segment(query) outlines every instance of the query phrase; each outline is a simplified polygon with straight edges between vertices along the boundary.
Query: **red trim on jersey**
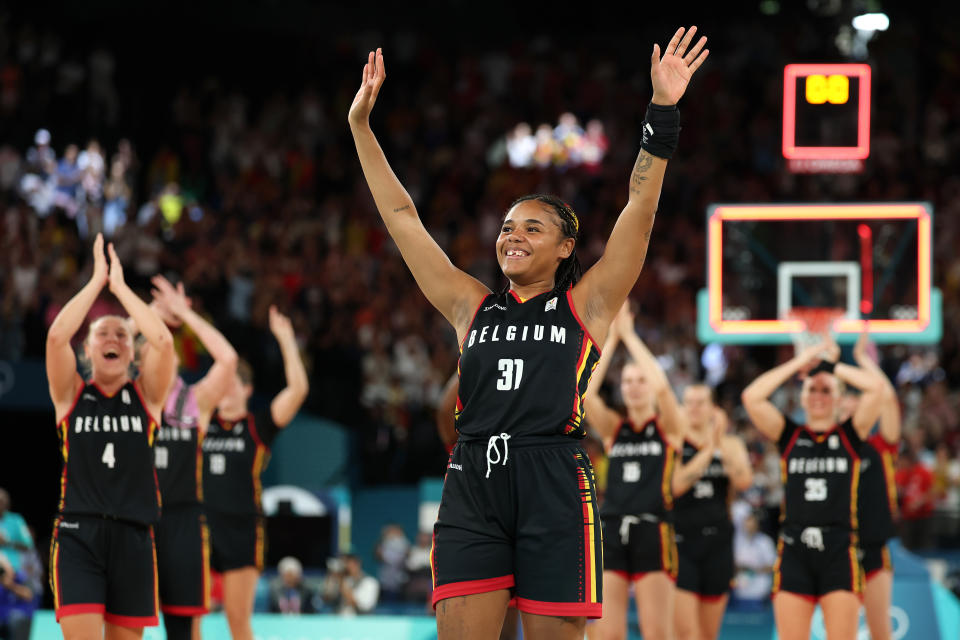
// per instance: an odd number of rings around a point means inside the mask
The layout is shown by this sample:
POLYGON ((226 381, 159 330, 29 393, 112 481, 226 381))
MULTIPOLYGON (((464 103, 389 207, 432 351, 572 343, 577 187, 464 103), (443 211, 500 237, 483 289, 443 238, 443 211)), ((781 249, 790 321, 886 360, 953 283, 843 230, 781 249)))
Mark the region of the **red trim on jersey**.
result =
POLYGON ((161 605, 161 612, 166 615, 172 615, 189 617, 206 615, 210 611, 207 608, 198 606, 175 606, 161 605))
MULTIPOLYGON (((797 428, 788 443, 784 450, 780 456, 782 461, 786 461, 787 457, 792 450, 802 430, 807 430, 809 431, 805 425, 804 425, 797 428)), ((783 475, 786 475, 785 470, 783 475)))
POLYGON ((609 441, 609 445, 604 447, 607 454, 611 451, 619 436, 621 430, 623 426, 626 422, 629 422, 629 418, 623 417, 618 423, 609 441))
POLYGON ((599 354, 602 354, 600 345, 592 336, 581 319, 572 301, 572 287, 566 291, 566 296, 569 307, 574 317, 585 333, 586 337, 593 343, 599 354))
POLYGON ((158 421, 156 419, 150 411, 148 403, 144 399, 142 392, 139 386, 136 381, 132 381, 132 385, 138 396, 140 400, 144 410, 147 416, 153 423, 158 428, 161 423, 158 421))
POLYGON ((89 384, 98 390, 98 392, 105 397, 109 399, 115 397, 118 392, 126 386, 126 382, 112 394, 108 394, 95 380, 91 380, 89 384))
MULTIPOLYGON (((459 349, 462 354, 464 345, 472 327, 475 320, 482 306, 487 299, 491 294, 486 294, 481 300, 477 306, 472 316, 462 340, 460 342, 459 349)), ((459 362, 458 364, 458 374, 459 372, 459 362)))
POLYGON ((63 422, 67 421, 69 427, 69 419, 83 393, 85 391, 87 384, 84 382, 80 387, 76 394, 74 399, 68 411, 66 412, 58 425, 63 422))
POLYGON ((260 438, 256 428, 254 415, 252 413, 247 413, 242 419, 248 419, 248 429, 255 440, 258 447, 264 446, 262 441, 260 438))
POLYGON ((715 595, 711 595, 701 594, 694 592, 686 592, 692 594, 696 599, 702 602, 716 602, 728 596, 730 593, 726 593, 715 595))
POLYGON ((840 438, 848 452, 855 460, 860 461, 861 459, 860 455, 855 451, 846 435, 842 429, 838 429, 838 431, 840 438))
POLYGON ((870 571, 865 573, 865 582, 868 582, 878 574, 883 571, 891 571, 885 567, 881 567, 870 571))
POLYGON ((881 433, 878 432, 868 437, 866 441, 871 445, 881 454, 885 452, 895 456, 899 453, 900 442, 898 441, 891 443, 886 440, 881 433))
POLYGON ((652 571, 632 573, 630 575, 631 582, 635 582, 640 580, 648 576, 660 573, 666 574, 664 575, 673 582, 676 583, 677 577, 671 571, 667 570, 659 570, 657 571, 652 571))
POLYGON ((107 612, 104 615, 104 621, 121 626, 139 628, 159 625, 159 619, 157 615, 149 616, 123 616, 107 612))
POLYGON ((105 614, 105 605, 102 603, 84 603, 78 604, 66 605, 55 609, 55 618, 58 622, 64 617, 75 615, 88 614, 92 613, 97 614, 105 614))
POLYGON ((586 617, 590 619, 602 618, 602 603, 585 603, 581 602, 567 603, 545 602, 516 597, 518 611, 540 615, 574 617, 586 617))
POLYGON ((456 582, 435 587, 432 597, 432 604, 435 609, 437 603, 444 599, 461 596, 473 595, 511 588, 515 586, 515 576, 511 574, 504 576, 477 580, 456 582))

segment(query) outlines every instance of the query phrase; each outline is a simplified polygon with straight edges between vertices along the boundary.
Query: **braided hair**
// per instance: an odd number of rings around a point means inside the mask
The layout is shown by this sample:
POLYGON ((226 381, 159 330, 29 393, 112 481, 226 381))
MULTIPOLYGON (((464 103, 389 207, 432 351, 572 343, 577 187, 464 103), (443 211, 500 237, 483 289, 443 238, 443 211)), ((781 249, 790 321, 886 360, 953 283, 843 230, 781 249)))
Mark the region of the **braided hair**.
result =
MULTIPOLYGON (((530 194, 519 198, 510 205, 508 211, 521 203, 528 201, 535 201, 550 206, 562 221, 560 226, 563 237, 577 239, 579 228, 579 221, 572 207, 555 195, 545 194, 530 194)), ((576 245, 569 256, 561 261, 555 272, 555 285, 551 293, 561 294, 578 282, 582 275, 582 268, 576 253, 576 245)))

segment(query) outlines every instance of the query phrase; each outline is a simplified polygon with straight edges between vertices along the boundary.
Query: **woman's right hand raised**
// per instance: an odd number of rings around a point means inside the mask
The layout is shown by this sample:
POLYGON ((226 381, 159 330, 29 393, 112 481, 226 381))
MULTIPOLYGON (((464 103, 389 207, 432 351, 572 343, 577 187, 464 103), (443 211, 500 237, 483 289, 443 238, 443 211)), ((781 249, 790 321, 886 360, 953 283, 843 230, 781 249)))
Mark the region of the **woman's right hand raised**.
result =
POLYGON ((364 66, 361 85, 349 111, 348 118, 351 127, 369 126, 369 116, 375 103, 381 87, 385 79, 385 70, 382 49, 378 48, 375 52, 369 52, 368 61, 364 66))
POLYGON ((99 288, 101 288, 107 284, 109 279, 109 270, 106 255, 104 251, 104 241, 102 233, 98 233, 93 246, 93 254, 94 264, 90 282, 99 288))

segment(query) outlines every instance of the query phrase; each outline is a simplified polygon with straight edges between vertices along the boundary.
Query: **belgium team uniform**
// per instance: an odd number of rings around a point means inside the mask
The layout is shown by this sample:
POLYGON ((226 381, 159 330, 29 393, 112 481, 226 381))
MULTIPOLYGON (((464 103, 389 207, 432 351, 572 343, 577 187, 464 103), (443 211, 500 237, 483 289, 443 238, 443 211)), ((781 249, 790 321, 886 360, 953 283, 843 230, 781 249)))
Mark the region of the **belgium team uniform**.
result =
POLYGON ((196 402, 190 386, 178 377, 162 417, 162 426, 158 433, 154 450, 156 467, 163 503, 161 518, 156 528, 156 540, 159 574, 159 590, 162 612, 169 615, 186 616, 203 615, 209 611, 210 567, 208 532, 202 508, 202 437, 197 422, 196 402))
POLYGON ((578 441, 584 437, 582 397, 601 353, 573 310, 569 289, 565 294, 545 293, 523 301, 513 292, 487 295, 478 307, 461 347, 456 422, 460 436, 451 454, 445 478, 431 557, 434 587, 433 604, 447 598, 511 588, 518 610, 543 615, 600 617, 602 597, 602 546, 592 467, 578 441))
POLYGON ((895 461, 898 453, 899 443, 889 444, 880 433, 874 433, 864 443, 861 450, 862 460, 859 501, 861 562, 867 580, 876 572, 884 569, 892 571, 892 563, 886 542, 895 536, 894 518, 897 513, 897 492, 895 480, 895 461))
POLYGON ((160 498, 154 467, 152 447, 157 428, 135 383, 129 382, 109 397, 95 383, 85 384, 75 398, 73 406, 57 426, 64 463, 61 481, 61 496, 51 544, 50 582, 57 619, 73 614, 98 613, 109 623, 132 627, 158 625, 157 569, 152 526, 159 518, 160 498))
POLYGON ((861 461, 860 453, 862 442, 849 419, 825 432, 815 432, 785 417, 785 426, 778 443, 781 454, 781 474, 785 489, 777 561, 774 572, 773 592, 786 591, 815 600, 831 591, 844 590, 860 595, 863 588, 863 573, 858 557, 858 494, 861 461))
MULTIPOLYGON (((685 493, 677 499, 674 512, 679 560, 677 588, 694 593, 703 600, 718 599, 729 592, 734 575, 733 536, 733 526, 729 514, 727 501, 730 483, 719 455, 715 454, 701 478, 685 493)), ((691 442, 684 442, 682 460, 686 465, 699 451, 691 442)))
POLYGON ((238 421, 224 421, 216 412, 212 418, 202 445, 204 505, 211 538, 213 568, 221 572, 252 566, 261 572, 264 566, 265 544, 264 522, 261 507, 261 474, 269 459, 269 448, 278 432, 269 410, 254 414, 249 413, 238 421))
POLYGON ((672 481, 676 452, 669 444, 656 419, 652 418, 642 425, 635 425, 628 419, 624 419, 617 428, 608 455, 607 487, 601 512, 604 534, 604 570, 615 572, 631 582, 640 579, 647 573, 665 571, 672 580, 677 578, 677 553, 672 516, 673 504, 672 481))

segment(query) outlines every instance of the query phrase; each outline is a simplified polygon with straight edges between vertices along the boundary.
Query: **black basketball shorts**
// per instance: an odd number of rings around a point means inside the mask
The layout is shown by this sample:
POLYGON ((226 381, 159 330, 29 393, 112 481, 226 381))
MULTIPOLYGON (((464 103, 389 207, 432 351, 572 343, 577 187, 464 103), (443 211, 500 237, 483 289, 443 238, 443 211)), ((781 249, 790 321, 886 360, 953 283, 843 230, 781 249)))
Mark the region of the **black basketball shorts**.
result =
POLYGON ((664 572, 674 581, 677 576, 677 550, 673 525, 651 516, 640 515, 619 517, 608 516, 603 518, 603 539, 604 571, 616 573, 628 581, 633 582, 652 572, 664 572))
POLYGON ((200 505, 164 506, 160 522, 155 528, 158 564, 161 611, 165 614, 181 616, 194 616, 206 614, 210 608, 210 559, 209 536, 205 518, 200 505))
POLYGON ((156 558, 153 532, 150 526, 96 516, 59 515, 55 520, 50 555, 50 584, 53 596, 56 619, 78 614, 101 613, 106 622, 128 627, 156 626, 158 622, 158 596, 156 558))
POLYGON ((860 549, 860 557, 861 563, 865 576, 865 580, 869 581, 877 572, 884 570, 892 572, 893 568, 892 561, 888 545, 885 543, 876 543, 874 544, 862 543, 860 549))
POLYGON ((602 543, 593 473, 588 457, 576 442, 560 436, 489 441, 458 441, 451 455, 445 478, 431 556, 434 583, 433 606, 444 599, 506 589, 511 590, 518 610, 541 615, 599 618, 602 614, 602 543))
POLYGON ((211 565, 214 570, 221 572, 248 567, 254 567, 261 572, 264 566, 266 541, 264 521, 263 517, 258 515, 232 514, 214 511, 208 507, 206 511, 207 524, 209 528, 211 549, 211 565))
POLYGON ((694 594, 702 600, 716 600, 730 592, 734 575, 733 536, 732 526, 727 523, 718 527, 707 527, 695 532, 677 533, 677 542, 679 565, 677 580, 677 588, 694 594))
POLYGON ((781 532, 778 544, 778 558, 774 568, 773 594, 784 591, 816 601, 822 596, 833 591, 848 591, 861 596, 863 589, 863 572, 858 556, 856 536, 850 532, 840 529, 809 527, 801 530, 789 530, 781 532))

